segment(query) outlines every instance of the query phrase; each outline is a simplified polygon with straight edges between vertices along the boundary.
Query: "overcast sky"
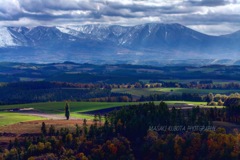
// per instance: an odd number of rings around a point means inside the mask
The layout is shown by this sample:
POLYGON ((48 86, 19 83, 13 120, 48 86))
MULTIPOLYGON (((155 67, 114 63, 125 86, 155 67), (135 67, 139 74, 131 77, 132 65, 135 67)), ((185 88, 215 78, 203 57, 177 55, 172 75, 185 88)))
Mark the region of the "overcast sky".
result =
POLYGON ((36 26, 41 25, 48 26, 63 25, 61 26, 71 25, 94 24, 108 24, 131 25, 153 22, 164 23, 179 23, 201 32, 213 35, 218 35, 225 34, 240 30, 240 0, 0 0, 0 26, 36 26))

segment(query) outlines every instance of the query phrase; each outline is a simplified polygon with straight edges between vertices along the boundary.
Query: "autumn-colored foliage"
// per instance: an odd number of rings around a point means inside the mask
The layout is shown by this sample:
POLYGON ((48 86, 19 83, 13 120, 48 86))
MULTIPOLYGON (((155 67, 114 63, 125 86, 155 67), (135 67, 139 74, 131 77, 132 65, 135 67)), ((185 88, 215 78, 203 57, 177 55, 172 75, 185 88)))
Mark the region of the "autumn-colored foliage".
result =
MULTIPOLYGON (((76 129, 71 131, 67 128, 62 128, 59 130, 55 130, 54 126, 49 127, 49 132, 46 133, 45 122, 39 130, 43 134, 39 136, 28 137, 23 141, 17 139, 10 143, 7 149, 1 150, 0 159, 4 159, 8 160, 17 159, 21 160, 34 159, 38 160, 43 159, 58 159, 62 160, 66 159, 81 160, 135 160, 133 159, 153 160, 157 159, 162 160, 232 160, 238 160, 240 156, 240 135, 237 129, 228 132, 223 128, 218 128, 213 131, 208 130, 204 131, 198 130, 182 130, 178 131, 174 130, 162 130, 161 126, 182 126, 205 125, 210 125, 212 120, 217 117, 221 117, 225 111, 216 109, 204 110, 196 107, 189 111, 173 108, 169 109, 166 103, 162 102, 158 105, 151 103, 137 105, 125 107, 118 111, 115 111, 108 115, 104 116, 104 124, 101 123, 101 116, 95 116, 94 125, 87 126, 87 120, 84 120, 83 124, 76 125, 76 129)), ((226 119, 231 118, 226 115, 226 119)))

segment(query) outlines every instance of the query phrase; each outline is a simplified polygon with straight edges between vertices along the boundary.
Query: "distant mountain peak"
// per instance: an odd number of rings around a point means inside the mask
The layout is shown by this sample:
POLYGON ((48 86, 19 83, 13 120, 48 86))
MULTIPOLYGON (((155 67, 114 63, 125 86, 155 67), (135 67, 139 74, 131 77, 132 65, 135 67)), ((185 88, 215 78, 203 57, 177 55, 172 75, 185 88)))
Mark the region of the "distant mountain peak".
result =
POLYGON ((160 23, 147 23, 134 26, 107 25, 103 24, 64 26, 54 26, 50 27, 40 26, 30 28, 26 27, 0 27, 0 46, 1 58, 4 60, 13 60, 40 59, 48 58, 49 60, 54 59, 63 61, 76 60, 80 60, 84 62, 103 60, 107 59, 109 60, 113 59, 141 61, 141 59, 148 60, 156 60, 174 58, 178 59, 185 58, 201 58, 203 57, 215 59, 219 57, 227 58, 230 53, 233 58, 239 56, 240 47, 238 43, 240 39, 240 31, 230 34, 222 36, 212 36, 201 33, 177 23, 168 24, 160 23))

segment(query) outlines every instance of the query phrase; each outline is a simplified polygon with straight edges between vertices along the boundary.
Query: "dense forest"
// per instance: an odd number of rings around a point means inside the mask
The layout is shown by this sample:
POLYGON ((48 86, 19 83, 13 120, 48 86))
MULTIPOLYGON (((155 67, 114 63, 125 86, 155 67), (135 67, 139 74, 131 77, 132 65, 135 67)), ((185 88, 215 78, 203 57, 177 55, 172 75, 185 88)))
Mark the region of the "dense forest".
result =
POLYGON ((183 160, 202 160, 206 159, 213 160, 239 159, 240 154, 239 145, 240 135, 236 129, 226 134, 225 128, 216 128, 212 125, 212 121, 225 116, 224 121, 230 121, 237 118, 234 116, 240 108, 239 104, 240 99, 229 99, 229 101, 235 101, 234 105, 229 106, 225 109, 201 109, 195 106, 192 110, 169 109, 166 103, 162 102, 159 104, 149 103, 123 107, 121 110, 114 111, 103 117, 96 115, 94 119, 94 124, 87 126, 87 122, 85 119, 82 124, 76 124, 75 131, 71 131, 67 128, 56 130, 54 126, 45 127, 48 124, 42 123, 41 131, 41 135, 37 136, 26 136, 23 140, 15 139, 15 141, 9 143, 8 149, 2 150, 1 157, 7 159, 27 159, 31 160, 38 159, 59 159, 63 160, 68 159, 88 160, 107 159, 111 160, 134 159, 142 159, 183 160))

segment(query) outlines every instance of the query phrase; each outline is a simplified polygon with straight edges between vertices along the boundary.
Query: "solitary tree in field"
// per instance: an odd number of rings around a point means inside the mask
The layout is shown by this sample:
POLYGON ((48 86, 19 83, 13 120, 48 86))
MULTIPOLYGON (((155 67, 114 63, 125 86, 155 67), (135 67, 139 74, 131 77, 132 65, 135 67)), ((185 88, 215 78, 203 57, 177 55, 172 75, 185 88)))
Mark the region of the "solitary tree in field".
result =
POLYGON ((68 121, 70 116, 70 111, 68 103, 66 103, 65 108, 65 116, 68 121))

